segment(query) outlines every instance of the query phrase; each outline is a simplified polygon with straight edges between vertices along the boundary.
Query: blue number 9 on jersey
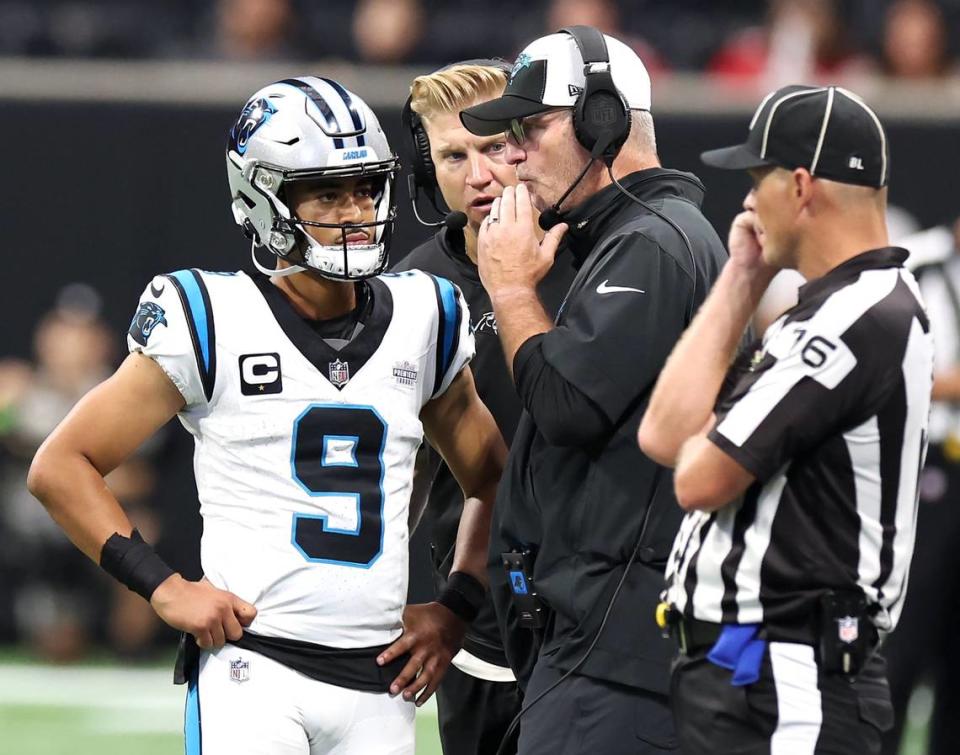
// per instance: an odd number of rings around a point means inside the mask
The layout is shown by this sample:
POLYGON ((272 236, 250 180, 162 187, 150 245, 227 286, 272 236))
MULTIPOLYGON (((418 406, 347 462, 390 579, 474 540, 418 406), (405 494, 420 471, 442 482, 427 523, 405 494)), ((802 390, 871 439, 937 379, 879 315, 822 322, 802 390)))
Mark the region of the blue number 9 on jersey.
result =
POLYGON ((327 515, 294 514, 292 540, 295 547, 310 561, 364 568, 369 568, 381 554, 383 546, 384 467, 382 458, 388 428, 382 417, 370 406, 334 404, 312 404, 295 420, 292 437, 291 467, 293 477, 311 497, 355 498, 357 508, 355 529, 338 529, 329 525, 327 515))

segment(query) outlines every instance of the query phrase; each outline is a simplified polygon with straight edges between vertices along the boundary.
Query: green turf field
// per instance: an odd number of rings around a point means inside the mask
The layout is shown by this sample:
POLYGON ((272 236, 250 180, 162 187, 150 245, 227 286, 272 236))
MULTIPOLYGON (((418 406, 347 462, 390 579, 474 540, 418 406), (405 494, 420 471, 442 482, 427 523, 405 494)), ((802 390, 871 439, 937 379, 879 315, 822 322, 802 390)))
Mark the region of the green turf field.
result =
MULTIPOLYGON (((22 663, 0 665, 0 753, 15 755, 178 755, 183 752, 182 719, 185 688, 172 686, 170 668, 129 669, 107 666, 83 666, 60 668, 22 663)), ((417 755, 441 755, 437 738, 436 708, 431 701, 417 713, 417 755)))
MULTIPOLYGON (((42 666, 15 660, 0 664, 0 752, 4 755, 179 755, 183 752, 182 719, 185 688, 172 686, 170 667, 126 668, 110 665, 60 667, 42 666)), ((925 725, 933 702, 929 690, 920 689, 911 704, 910 723, 901 755, 925 755, 925 725)), ((417 755, 440 755, 435 706, 433 699, 417 713, 417 755)))

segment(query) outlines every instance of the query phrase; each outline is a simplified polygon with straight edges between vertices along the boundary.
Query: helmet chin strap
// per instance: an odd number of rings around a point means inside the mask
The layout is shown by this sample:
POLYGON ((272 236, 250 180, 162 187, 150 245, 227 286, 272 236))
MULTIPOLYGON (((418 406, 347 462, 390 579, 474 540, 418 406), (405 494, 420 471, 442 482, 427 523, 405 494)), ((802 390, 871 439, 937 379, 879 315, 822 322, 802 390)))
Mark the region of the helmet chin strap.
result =
POLYGON ((264 267, 258 260, 255 251, 257 242, 251 241, 251 258, 255 267, 262 273, 271 277, 284 277, 305 271, 307 268, 296 264, 286 268, 276 268, 272 269, 264 267))

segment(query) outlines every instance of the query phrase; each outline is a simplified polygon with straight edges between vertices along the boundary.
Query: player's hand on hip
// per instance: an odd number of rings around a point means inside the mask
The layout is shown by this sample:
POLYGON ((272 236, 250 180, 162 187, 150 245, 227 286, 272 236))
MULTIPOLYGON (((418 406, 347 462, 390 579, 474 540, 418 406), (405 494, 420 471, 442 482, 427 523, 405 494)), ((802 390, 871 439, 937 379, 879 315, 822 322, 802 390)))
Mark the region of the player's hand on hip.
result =
POLYGON ((249 626, 257 614, 257 608, 230 592, 218 589, 205 579, 195 583, 184 579, 176 573, 159 585, 151 597, 151 604, 158 616, 170 626, 193 635, 199 647, 206 649, 215 649, 223 646, 227 640, 239 640, 243 632, 243 627, 249 626))
POLYGON ((481 279, 486 290, 493 295, 512 288, 532 290, 543 279, 553 264, 559 244, 567 228, 565 224, 556 225, 539 243, 537 237, 535 214, 527 187, 521 184, 516 187, 506 187, 501 197, 495 199, 488 216, 481 226, 478 237, 478 266, 481 279))
POLYGON ((415 699, 418 706, 426 702, 437 688, 452 659, 461 648, 467 624, 444 606, 435 602, 426 604, 408 605, 403 614, 404 633, 377 658, 378 664, 384 665, 405 654, 410 654, 410 659, 390 687, 390 694, 402 694, 407 701, 415 699))

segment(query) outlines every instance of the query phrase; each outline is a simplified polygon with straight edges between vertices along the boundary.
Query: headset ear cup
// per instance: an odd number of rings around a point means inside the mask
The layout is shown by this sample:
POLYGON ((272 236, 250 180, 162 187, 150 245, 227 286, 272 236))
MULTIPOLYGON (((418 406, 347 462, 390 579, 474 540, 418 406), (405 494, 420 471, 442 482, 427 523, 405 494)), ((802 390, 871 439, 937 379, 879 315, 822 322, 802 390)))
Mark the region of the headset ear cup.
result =
POLYGON ((573 109, 573 119, 574 133, 575 137, 582 147, 591 153, 596 142, 596 136, 591 129, 585 118, 585 109, 586 99, 581 91, 573 109))
POLYGON ((610 70, 609 55, 603 34, 595 27, 579 26, 565 27, 559 31, 572 37, 583 61, 585 77, 584 86, 574 105, 574 129, 577 140, 595 158, 603 157, 608 164, 615 158, 628 136, 631 126, 630 112, 626 102, 614 83, 610 70), (598 65, 595 69, 594 64, 606 64, 602 68, 598 65))
POLYGON ((614 158, 626 140, 631 126, 629 112, 620 96, 609 91, 601 90, 591 94, 589 99, 584 98, 581 117, 582 122, 581 129, 590 140, 588 149, 592 152, 599 142, 603 142, 601 156, 609 158, 614 158))
POLYGON ((425 130, 420 116, 412 110, 411 99, 408 97, 401 112, 401 121, 405 132, 409 137, 411 156, 411 169, 417 186, 428 191, 436 185, 435 170, 431 157, 429 139, 425 130))
POLYGON ((435 167, 432 160, 429 138, 423 125, 419 118, 416 123, 412 125, 412 134, 414 142, 417 163, 418 163, 422 178, 421 185, 426 186, 432 186, 436 184, 436 174, 435 167))

